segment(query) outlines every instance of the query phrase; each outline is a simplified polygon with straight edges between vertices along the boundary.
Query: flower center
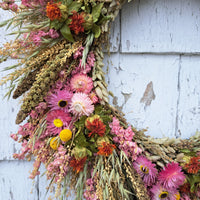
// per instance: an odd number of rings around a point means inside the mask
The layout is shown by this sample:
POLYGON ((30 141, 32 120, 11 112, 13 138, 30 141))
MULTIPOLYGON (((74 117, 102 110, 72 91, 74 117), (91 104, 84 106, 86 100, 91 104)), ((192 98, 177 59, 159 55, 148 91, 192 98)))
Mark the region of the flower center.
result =
POLYGON ((58 103, 58 106, 62 108, 66 107, 68 104, 68 102, 64 100, 60 100, 58 103))
POLYGON ((80 113, 81 112, 82 112, 84 108, 82 104, 78 102, 77 104, 76 102, 76 105, 74 107, 76 111, 80 113))
POLYGON ((179 192, 175 195, 176 199, 176 200, 180 200, 180 193, 179 192))
POLYGON ((165 192, 161 192, 159 195, 160 200, 161 199, 166 199, 164 198, 168 197, 168 192, 164 191, 165 192))
POLYGON ((143 173, 148 174, 149 173, 149 169, 148 168, 143 166, 142 164, 140 167, 140 169, 143 173))
POLYGON ((57 127, 59 128, 63 126, 63 123, 61 119, 54 119, 53 124, 57 127))

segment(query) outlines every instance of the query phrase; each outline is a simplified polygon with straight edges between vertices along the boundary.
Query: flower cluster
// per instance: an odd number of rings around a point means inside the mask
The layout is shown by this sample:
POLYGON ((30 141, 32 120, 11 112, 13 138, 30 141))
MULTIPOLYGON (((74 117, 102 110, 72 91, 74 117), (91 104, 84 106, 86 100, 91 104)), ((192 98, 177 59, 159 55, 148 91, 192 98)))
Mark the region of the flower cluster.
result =
POLYGON ((154 164, 146 158, 142 156, 139 156, 135 162, 133 162, 133 166, 144 182, 147 188, 149 193, 153 200, 165 199, 166 200, 175 200, 180 199, 179 187, 183 184, 186 179, 181 167, 177 163, 171 162, 173 163, 168 163, 158 174, 158 170, 156 169, 156 165, 154 164))
POLYGON ((66 199, 68 189, 73 189, 76 194, 76 199, 96 200, 103 199, 133 199, 132 195, 146 199, 159 200, 190 200, 200 196, 200 166, 199 139, 195 137, 195 148, 191 146, 191 141, 179 146, 189 146, 190 151, 179 151, 173 145, 169 146, 170 156, 166 156, 163 151, 168 152, 168 146, 163 144, 163 148, 154 141, 143 135, 143 130, 138 131, 130 126, 126 126, 118 111, 109 105, 107 86, 102 68, 103 64, 103 52, 101 46, 106 37, 100 37, 101 33, 108 32, 108 20, 113 19, 121 6, 119 1, 88 1, 64 0, 60 1, 40 0, 21 0, 21 5, 13 0, 3 0, 0 4, 1 9, 15 12, 13 18, 2 23, 8 28, 13 25, 19 29, 10 34, 17 34, 17 39, 13 42, 7 43, 0 50, 0 60, 4 61, 9 58, 20 59, 17 65, 5 69, 16 69, 1 81, 0 85, 10 82, 11 84, 8 97, 14 89, 13 99, 23 95, 22 105, 16 119, 17 125, 27 119, 16 134, 11 134, 12 139, 21 143, 21 152, 13 154, 14 158, 31 160, 34 156, 33 169, 29 177, 33 179, 40 174, 40 165, 45 164, 47 178, 50 182, 50 187, 56 184, 55 198, 66 199), (184 154, 183 156, 183 160, 177 163, 176 153, 184 154), (156 148, 150 148, 155 144, 156 148))
POLYGON ((113 118, 113 122, 110 124, 111 132, 114 135, 113 140, 115 143, 119 144, 119 148, 123 151, 124 151, 127 156, 133 160, 135 160, 137 157, 142 151, 138 146, 136 142, 133 142, 134 133, 132 130, 131 126, 130 126, 126 129, 120 126, 120 123, 118 119, 114 117, 113 118))

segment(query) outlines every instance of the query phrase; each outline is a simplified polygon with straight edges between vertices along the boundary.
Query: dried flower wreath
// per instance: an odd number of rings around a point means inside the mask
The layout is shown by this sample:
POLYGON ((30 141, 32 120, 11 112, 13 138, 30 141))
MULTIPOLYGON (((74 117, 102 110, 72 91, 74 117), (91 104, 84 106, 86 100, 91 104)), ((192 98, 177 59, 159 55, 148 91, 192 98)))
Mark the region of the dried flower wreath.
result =
POLYGON ((56 185, 55 198, 66 199, 73 190, 77 200, 129 200, 160 200, 194 200, 200 198, 200 137, 199 133, 187 140, 163 138, 155 139, 145 136, 145 130, 137 130, 128 124, 121 113, 110 105, 108 100, 109 94, 102 69, 103 61, 102 42, 107 43, 110 22, 114 20, 122 6, 126 1, 120 0, 22 0, 17 4, 12 0, 3 0, 0 4, 1 8, 15 13, 11 19, 1 22, 0 26, 14 27, 18 30, 11 33, 17 36, 13 42, 7 43, 0 50, 0 57, 1 63, 9 58, 18 59, 18 64, 5 68, 5 70, 15 69, 1 80, 0 84, 11 83, 7 94, 15 99, 23 95, 22 105, 15 122, 20 125, 26 118, 26 123, 20 126, 17 133, 10 135, 14 140, 20 142, 22 147, 20 154, 14 154, 14 158, 31 160, 33 155, 35 159, 33 169, 29 177, 33 179, 40 174, 39 168, 42 162, 46 168, 45 174, 50 181, 49 190, 56 185))

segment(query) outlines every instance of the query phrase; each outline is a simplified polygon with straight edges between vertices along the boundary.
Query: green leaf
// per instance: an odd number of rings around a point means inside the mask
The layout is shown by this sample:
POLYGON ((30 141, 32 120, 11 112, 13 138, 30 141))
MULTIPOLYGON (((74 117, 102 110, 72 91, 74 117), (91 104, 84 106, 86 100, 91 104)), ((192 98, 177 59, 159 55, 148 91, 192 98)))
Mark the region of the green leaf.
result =
POLYGON ((52 20, 54 21, 50 21, 50 28, 54 28, 54 29, 58 30, 63 26, 63 22, 61 22, 58 20, 52 20))
POLYGON ((87 154, 91 157, 92 156, 92 152, 91 151, 87 149, 87 154))
POLYGON ((71 14, 72 14, 72 11, 74 11, 78 12, 82 5, 82 3, 81 2, 73 1, 68 7, 68 13, 71 14))
POLYGON ((81 147, 87 147, 91 145, 87 142, 87 141, 85 136, 83 132, 81 132, 75 139, 75 141, 73 142, 77 143, 75 144, 81 147))
POLYGON ((97 22, 101 13, 101 9, 102 9, 104 3, 99 3, 101 4, 98 4, 92 8, 92 12, 93 20, 94 23, 97 22))
POLYGON ((92 32, 94 33, 94 37, 97 38, 101 35, 101 30, 99 26, 95 24, 94 24, 92 28, 92 32))
POLYGON ((71 42, 74 42, 74 40, 69 27, 66 23, 63 27, 62 25, 62 29, 61 27, 60 31, 64 38, 71 42))
POLYGON ((83 116, 79 119, 80 120, 76 122, 73 124, 77 127, 75 128, 84 127, 85 125, 85 121, 87 118, 87 116, 83 116))
POLYGON ((98 25, 101 25, 102 24, 111 18, 110 14, 109 16, 107 16, 101 15, 99 21, 98 20, 98 25))

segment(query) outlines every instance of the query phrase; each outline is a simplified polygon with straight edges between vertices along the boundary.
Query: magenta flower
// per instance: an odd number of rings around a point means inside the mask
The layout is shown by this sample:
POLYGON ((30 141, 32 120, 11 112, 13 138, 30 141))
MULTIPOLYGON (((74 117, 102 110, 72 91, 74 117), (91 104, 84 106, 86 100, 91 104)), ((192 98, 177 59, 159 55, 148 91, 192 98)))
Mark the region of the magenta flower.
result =
POLYGON ((145 157, 143 156, 139 156, 135 162, 133 162, 133 166, 134 168, 141 177, 146 185, 149 186, 150 186, 155 183, 157 175, 157 169, 155 168, 155 164, 154 164, 145 157))
POLYGON ((70 113, 65 113, 64 111, 60 110, 53 110, 48 113, 46 118, 47 122, 47 129, 49 129, 49 130, 53 135, 57 135, 61 131, 63 127, 68 127, 69 125, 70 120, 71 122, 71 118, 69 114, 70 113))
POLYGON ((90 93, 93 87, 93 83, 92 78, 88 77, 87 75, 81 74, 78 74, 74 75, 71 79, 70 84, 72 91, 77 92, 82 92, 88 94, 90 93))
POLYGON ((49 107, 53 110, 55 110, 59 109, 64 111, 67 112, 69 107, 69 103, 71 102, 71 97, 72 99, 73 94, 67 90, 55 90, 55 93, 51 93, 46 99, 49 107))
POLYGON ((165 188, 159 184, 155 185, 151 188, 150 193, 151 191, 151 196, 152 196, 151 200, 176 200, 176 196, 177 190, 173 189, 171 190, 169 190, 165 188))
POLYGON ((89 116, 92 112, 93 114, 94 109, 94 105, 93 105, 91 100, 90 99, 87 94, 83 93, 75 93, 72 98, 70 106, 70 112, 71 112, 75 115, 79 117, 83 115, 89 116))
POLYGON ((158 179, 161 184, 166 188, 168 189, 177 188, 184 183, 185 179, 184 173, 181 170, 183 169, 177 164, 179 163, 171 162, 173 163, 168 163, 166 167, 159 173, 158 179))

